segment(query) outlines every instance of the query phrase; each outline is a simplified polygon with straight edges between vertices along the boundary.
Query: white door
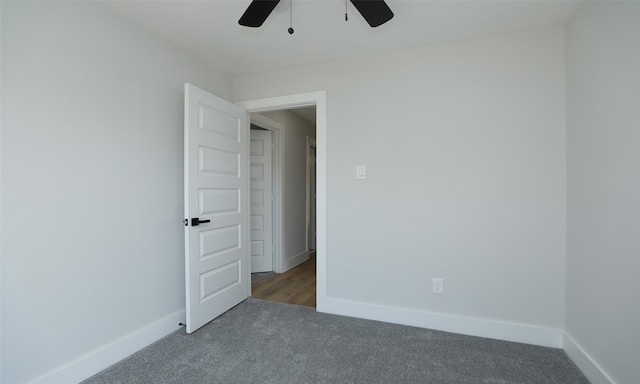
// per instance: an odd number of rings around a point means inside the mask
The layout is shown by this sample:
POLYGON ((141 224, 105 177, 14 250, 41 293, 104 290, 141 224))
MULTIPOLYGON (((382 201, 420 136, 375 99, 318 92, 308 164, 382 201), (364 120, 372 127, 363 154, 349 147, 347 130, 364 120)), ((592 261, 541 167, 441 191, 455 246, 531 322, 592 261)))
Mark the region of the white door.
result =
POLYGON ((250 218, 251 242, 251 273, 273 271, 273 215, 272 192, 272 132, 265 130, 257 130, 251 129, 250 134, 250 218))
POLYGON ((248 297, 250 288, 248 206, 248 115, 245 110, 189 84, 185 84, 185 255, 186 277, 186 332, 191 333, 248 297))

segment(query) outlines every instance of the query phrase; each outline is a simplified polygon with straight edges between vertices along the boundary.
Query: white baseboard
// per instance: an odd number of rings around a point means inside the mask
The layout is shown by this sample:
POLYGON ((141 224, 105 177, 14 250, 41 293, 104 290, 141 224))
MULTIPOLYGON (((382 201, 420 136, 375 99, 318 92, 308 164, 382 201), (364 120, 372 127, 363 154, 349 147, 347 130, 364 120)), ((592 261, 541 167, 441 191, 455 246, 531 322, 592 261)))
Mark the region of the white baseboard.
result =
POLYGON ((334 314, 386 322, 461 334, 556 348, 562 348, 562 330, 531 325, 436 313, 410 309, 363 303, 331 298, 325 298, 322 307, 318 307, 318 311, 334 314))
POLYGON ((83 356, 82 357, 40 377, 32 382, 32 384, 62 384, 77 383, 88 378, 147 346, 173 332, 179 328, 178 324, 185 321, 185 310, 181 310, 163 318, 83 356))
POLYGON ((563 339, 564 349, 567 354, 583 373, 592 384, 617 384, 588 353, 566 332, 564 332, 563 339))
MULTIPOLYGON (((326 298, 322 307, 318 311, 327 313, 431 329, 442 331, 556 348, 563 347, 568 355, 593 384, 617 384, 571 336, 561 330, 516 323, 505 322, 451 315, 401 308, 356 302, 333 298, 326 298)), ((178 329, 178 323, 185 320, 185 311, 181 310, 136 331, 51 372, 33 381, 32 384, 40 384, 77 383, 103 370, 178 329)), ((304 262, 309 254, 305 252, 290 260, 298 260, 290 268, 304 262)))
POLYGON ((289 258, 285 260, 285 272, 294 267, 304 262, 309 259, 310 253, 310 251, 305 251, 293 257, 289 258))

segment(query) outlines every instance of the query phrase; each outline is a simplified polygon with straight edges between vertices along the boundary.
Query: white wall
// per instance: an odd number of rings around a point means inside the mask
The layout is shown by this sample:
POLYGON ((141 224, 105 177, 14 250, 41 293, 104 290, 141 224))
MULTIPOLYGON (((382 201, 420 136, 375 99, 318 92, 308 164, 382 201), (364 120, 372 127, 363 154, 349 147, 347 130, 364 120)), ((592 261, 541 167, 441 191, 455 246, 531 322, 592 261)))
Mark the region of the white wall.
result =
POLYGON ((183 84, 189 81, 224 98, 230 98, 231 82, 173 48, 95 4, 2 2, 2 224, 2 373, 0 379, 3 383, 25 383, 44 375, 42 382, 75 382, 176 329, 179 321, 184 321, 183 180, 183 84))
MULTIPOLYGON (((189 81, 226 99, 245 100, 326 89, 328 105, 328 293, 332 303, 348 303, 353 315, 408 320, 418 325, 555 346, 565 322, 565 242, 568 237, 566 280, 566 349, 593 382, 632 383, 640 374, 633 356, 640 342, 636 326, 640 322, 638 241, 640 181, 638 163, 640 10, 638 4, 587 2, 570 22, 566 30, 568 138, 565 142, 564 37, 561 28, 450 44, 238 78, 233 83, 95 4, 1 3, 2 88, 1 175, 1 382, 74 382, 175 329, 184 316, 182 201, 182 84, 189 81), (431 277, 445 277, 445 295, 429 294, 431 277), (367 180, 355 181, 354 167, 367 164, 367 180), (490 324, 515 331, 509 334, 473 324, 490 324)), ((294 255, 300 244, 285 245, 294 255)))
POLYGON ((327 292, 335 312, 560 347, 564 313, 565 235, 565 114, 563 29, 555 28, 523 34, 428 47, 377 56, 234 78, 234 100, 247 100, 319 90, 327 90, 327 292), (430 294, 431 277, 445 278, 445 295, 430 294), (367 180, 355 180, 355 165, 367 165, 367 180))
POLYGON ((568 150, 568 240, 566 317, 567 351, 594 383, 636 383, 640 380, 639 349, 640 343, 640 280, 638 276, 640 269, 640 4, 636 2, 586 2, 568 24, 566 31, 568 150))
POLYGON ((267 112, 260 113, 264 116, 285 125, 285 152, 284 157, 285 179, 285 198, 283 202, 285 207, 285 268, 288 269, 308 259, 308 251, 306 243, 306 196, 307 136, 314 137, 314 125, 292 112, 287 110, 267 112))

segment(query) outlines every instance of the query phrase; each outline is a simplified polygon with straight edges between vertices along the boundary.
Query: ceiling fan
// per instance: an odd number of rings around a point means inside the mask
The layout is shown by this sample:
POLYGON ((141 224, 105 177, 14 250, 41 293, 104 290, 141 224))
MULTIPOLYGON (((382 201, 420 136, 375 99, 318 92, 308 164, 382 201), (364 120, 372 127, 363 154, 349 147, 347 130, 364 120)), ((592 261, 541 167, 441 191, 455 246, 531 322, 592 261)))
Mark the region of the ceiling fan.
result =
MULTIPOLYGON (((355 7, 371 27, 377 27, 392 19, 394 15, 384 0, 350 0, 355 7)), ((260 27, 271 13, 280 0, 252 0, 252 1, 240 19, 239 24, 243 26, 252 27, 260 27)), ((289 29, 291 34, 292 29, 289 29)))

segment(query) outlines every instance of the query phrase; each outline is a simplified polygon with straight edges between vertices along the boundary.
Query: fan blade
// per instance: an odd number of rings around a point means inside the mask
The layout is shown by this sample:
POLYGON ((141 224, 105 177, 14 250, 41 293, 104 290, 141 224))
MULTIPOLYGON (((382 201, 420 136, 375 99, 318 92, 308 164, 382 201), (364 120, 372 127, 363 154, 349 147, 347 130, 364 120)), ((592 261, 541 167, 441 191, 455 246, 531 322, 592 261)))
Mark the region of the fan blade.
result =
POLYGON ((239 22, 240 25, 250 27, 260 27, 271 13, 276 6, 279 2, 279 0, 252 0, 252 1, 240 19, 239 22))
POLYGON ((384 0, 351 0, 352 3, 371 27, 377 27, 392 19, 394 15, 393 13, 384 0))

